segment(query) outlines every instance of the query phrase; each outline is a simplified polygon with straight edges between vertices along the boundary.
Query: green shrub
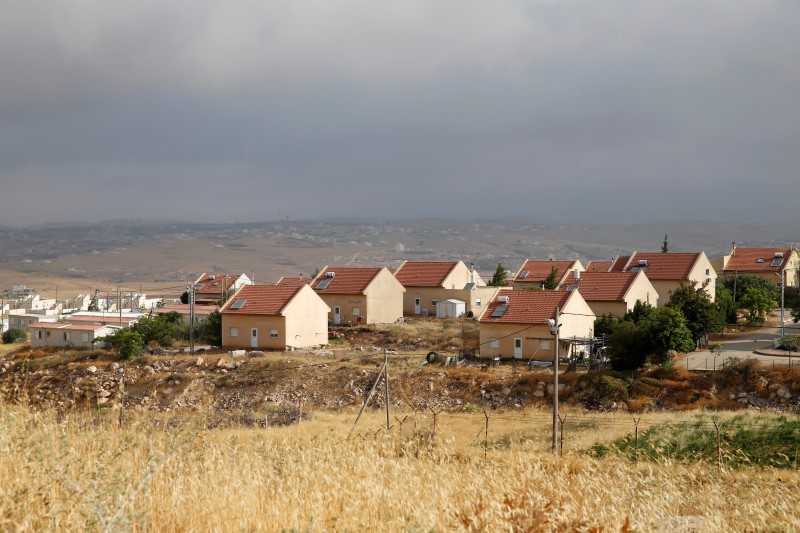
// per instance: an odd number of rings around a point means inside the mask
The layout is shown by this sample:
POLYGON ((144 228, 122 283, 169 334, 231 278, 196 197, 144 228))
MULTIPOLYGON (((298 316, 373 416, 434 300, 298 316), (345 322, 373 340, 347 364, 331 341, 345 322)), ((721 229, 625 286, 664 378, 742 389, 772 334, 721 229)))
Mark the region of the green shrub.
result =
POLYGON ((12 328, 2 333, 2 342, 6 344, 25 342, 27 339, 27 335, 26 331, 21 329, 16 328, 12 328))
POLYGON ((578 390, 588 394, 595 400, 602 403, 607 402, 619 402, 628 400, 628 389, 626 384, 623 380, 604 374, 587 374, 579 377, 577 386, 578 390))

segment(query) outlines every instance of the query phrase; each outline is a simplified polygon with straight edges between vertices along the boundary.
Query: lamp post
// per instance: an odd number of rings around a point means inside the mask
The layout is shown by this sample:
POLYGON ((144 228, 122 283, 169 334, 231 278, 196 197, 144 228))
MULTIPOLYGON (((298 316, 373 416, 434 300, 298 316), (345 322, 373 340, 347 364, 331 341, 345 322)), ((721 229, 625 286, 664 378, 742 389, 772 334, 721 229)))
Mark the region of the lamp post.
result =
POLYGON ((559 347, 560 309, 556 306, 555 313, 555 319, 548 319, 548 324, 550 327, 550 331, 554 336, 555 340, 553 366, 554 370, 553 393, 553 422, 552 445, 553 453, 557 453, 558 447, 558 425, 559 421, 558 408, 559 384, 559 347))

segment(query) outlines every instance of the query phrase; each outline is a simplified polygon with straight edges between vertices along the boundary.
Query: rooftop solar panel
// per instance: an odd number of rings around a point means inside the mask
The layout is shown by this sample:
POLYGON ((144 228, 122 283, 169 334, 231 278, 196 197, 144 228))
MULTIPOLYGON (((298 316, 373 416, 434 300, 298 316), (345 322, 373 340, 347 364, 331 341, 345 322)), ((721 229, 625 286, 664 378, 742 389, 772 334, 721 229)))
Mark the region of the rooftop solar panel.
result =
POLYGON ((504 316, 504 315, 507 311, 509 307, 508 305, 501 305, 503 306, 498 306, 492 311, 491 316, 491 317, 498 318, 504 316))
POLYGON ((230 307, 231 310, 234 310, 239 309, 245 304, 247 300, 245 299, 237 299, 230 307))

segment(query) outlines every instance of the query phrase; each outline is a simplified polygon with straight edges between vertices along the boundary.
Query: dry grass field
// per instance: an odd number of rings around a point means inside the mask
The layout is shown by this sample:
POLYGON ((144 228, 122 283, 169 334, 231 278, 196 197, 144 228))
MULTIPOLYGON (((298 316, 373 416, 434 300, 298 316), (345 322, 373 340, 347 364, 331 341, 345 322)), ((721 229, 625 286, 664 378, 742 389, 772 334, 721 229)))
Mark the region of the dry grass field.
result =
MULTIPOLYGON (((23 405, 0 404, 0 529, 7 531, 324 531, 444 531, 792 531, 800 521, 797 492, 800 487, 798 470, 748 467, 730 468, 706 461, 633 461, 615 454, 599 459, 585 452, 598 442, 609 442, 633 430, 631 416, 607 414, 596 419, 572 413, 581 423, 570 429, 561 458, 549 452, 549 429, 540 423, 549 415, 541 411, 515 411, 513 415, 491 414, 488 437, 483 433, 484 413, 440 414, 434 428, 431 414, 395 413, 390 435, 380 429, 386 418, 382 411, 367 412, 348 441, 354 418, 351 412, 318 412, 309 420, 287 427, 207 429, 203 413, 178 416, 126 412, 121 425, 118 412, 97 410, 60 413, 53 410, 35 411, 23 405)), ((687 415, 651 414, 639 423, 644 427, 687 415)))

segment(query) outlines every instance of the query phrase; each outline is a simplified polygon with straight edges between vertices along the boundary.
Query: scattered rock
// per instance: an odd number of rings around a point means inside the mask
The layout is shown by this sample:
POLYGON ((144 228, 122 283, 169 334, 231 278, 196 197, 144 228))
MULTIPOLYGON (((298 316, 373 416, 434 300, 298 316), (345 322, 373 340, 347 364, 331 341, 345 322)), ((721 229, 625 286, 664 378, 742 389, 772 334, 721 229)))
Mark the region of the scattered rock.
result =
POLYGON ((95 366, 89 366, 86 370, 88 371, 86 372, 93 374, 97 372, 97 367, 95 366))
POLYGON ((119 369, 120 365, 116 362, 112 362, 109 368, 112 370, 116 370, 119 369))
POLYGON ((200 367, 204 364, 204 361, 202 357, 198 357, 195 362, 195 366, 200 367))

